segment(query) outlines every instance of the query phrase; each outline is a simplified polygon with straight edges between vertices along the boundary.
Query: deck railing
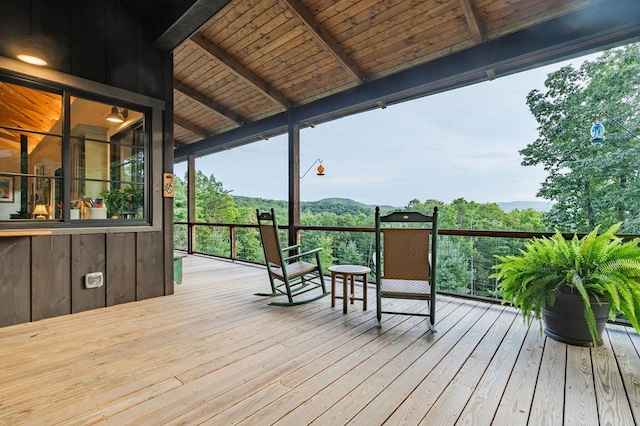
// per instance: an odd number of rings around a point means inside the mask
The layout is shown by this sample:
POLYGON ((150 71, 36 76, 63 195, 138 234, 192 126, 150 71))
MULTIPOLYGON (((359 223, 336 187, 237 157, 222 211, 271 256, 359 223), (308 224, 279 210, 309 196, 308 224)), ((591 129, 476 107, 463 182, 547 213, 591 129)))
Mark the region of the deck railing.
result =
MULTIPOLYGON (((528 240, 545 236, 553 236, 550 232, 497 231, 439 229, 437 280, 439 293, 493 303, 502 303, 502 295, 495 280, 489 277, 493 271, 492 266, 496 264, 495 254, 517 254, 528 240)), ((200 254, 258 264, 264 264, 264 258, 257 225, 253 224, 174 222, 174 249, 191 254, 200 254)), ((361 227, 298 226, 302 250, 323 246, 322 261, 324 271, 333 264, 356 264, 370 266, 373 272, 374 228, 361 227)), ((281 225, 281 240, 286 241, 288 229, 287 225, 281 225)), ((614 322, 626 325, 631 325, 620 313, 614 322)), ((624 240, 640 237, 633 234, 618 234, 624 240)), ((572 238, 575 233, 562 233, 565 238, 572 238)), ((376 278, 371 275, 368 281, 373 282, 376 278)), ((580 238, 586 234, 577 234, 580 238)))
MULTIPOLYGON (((491 278, 492 266, 496 264, 495 254, 517 254, 527 241, 533 238, 553 235, 546 232, 495 231, 439 229, 438 252, 438 286, 440 291, 459 295, 498 301, 502 296, 495 280, 491 278)), ((201 254, 253 263, 264 264, 264 258, 257 225, 253 224, 175 222, 174 227, 175 249, 189 253, 201 254)), ((372 263, 374 248, 374 227, 354 227, 299 226, 302 250, 320 246, 324 248, 322 261, 324 269, 333 264, 358 264, 370 266, 374 270, 372 263)), ((287 226, 281 226, 282 240, 286 241, 287 226)), ((569 239, 574 234, 566 234, 569 239)))

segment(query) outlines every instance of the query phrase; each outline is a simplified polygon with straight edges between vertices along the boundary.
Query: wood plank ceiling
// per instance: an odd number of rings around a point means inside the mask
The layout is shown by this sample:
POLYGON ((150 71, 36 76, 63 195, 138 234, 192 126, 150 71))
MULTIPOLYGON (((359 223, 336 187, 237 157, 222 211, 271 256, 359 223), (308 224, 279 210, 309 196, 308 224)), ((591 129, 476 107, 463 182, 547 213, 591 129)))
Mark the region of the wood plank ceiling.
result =
MULTIPOLYGON (((7 158, 6 152, 10 152, 20 146, 21 137, 24 133, 23 129, 28 129, 33 131, 45 133, 50 131, 58 121, 61 115, 62 103, 62 96, 4 82, 0 82, 0 96, 3 100, 0 104, 0 127, 0 158, 7 158)), ((36 133, 30 133, 28 140, 28 151, 31 152, 42 136, 36 133)))
MULTIPOLYGON (((357 112, 453 88, 551 62, 613 42, 619 44, 638 38, 638 29, 619 28, 617 38, 600 36, 600 40, 570 48, 560 46, 552 53, 541 54, 543 46, 523 60, 520 51, 492 61, 495 66, 468 66, 460 71, 452 69, 445 80, 427 76, 433 84, 403 88, 403 73, 413 69, 429 75, 428 64, 516 34, 541 24, 583 11, 612 2, 604 0, 234 0, 221 3, 213 15, 174 48, 174 135, 177 159, 195 153, 202 155, 286 132, 286 120, 275 118, 306 105, 310 109, 321 101, 340 95, 362 96, 364 88, 371 86, 373 91, 360 102, 335 101, 335 108, 324 105, 320 113, 299 114, 295 119, 307 126, 357 112), (388 82, 397 86, 379 96, 373 93, 388 82)), ((490 52, 506 50, 497 43, 490 52)), ((625 0, 618 0, 619 5, 633 4, 625 0)), ((509 46, 520 46, 517 38, 509 46)), ((466 62, 478 56, 467 56, 466 62)))

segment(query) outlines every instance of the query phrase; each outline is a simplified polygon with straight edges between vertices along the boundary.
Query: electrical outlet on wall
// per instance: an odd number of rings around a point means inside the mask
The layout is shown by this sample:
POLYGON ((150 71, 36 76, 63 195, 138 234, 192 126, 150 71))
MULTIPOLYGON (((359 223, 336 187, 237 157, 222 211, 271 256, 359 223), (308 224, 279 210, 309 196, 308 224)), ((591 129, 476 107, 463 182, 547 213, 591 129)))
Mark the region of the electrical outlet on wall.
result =
POLYGON ((103 286, 104 282, 103 272, 92 272, 94 273, 89 273, 85 275, 85 286, 87 289, 96 288, 103 286))

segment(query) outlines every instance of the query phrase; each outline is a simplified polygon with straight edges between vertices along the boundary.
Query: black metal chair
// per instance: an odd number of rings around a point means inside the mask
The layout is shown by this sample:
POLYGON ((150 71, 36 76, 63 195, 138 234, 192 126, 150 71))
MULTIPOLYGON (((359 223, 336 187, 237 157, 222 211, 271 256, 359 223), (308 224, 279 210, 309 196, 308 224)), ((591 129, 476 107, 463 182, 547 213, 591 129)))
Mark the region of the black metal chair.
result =
POLYGON ((375 242, 377 313, 377 328, 381 327, 382 314, 391 314, 414 315, 429 317, 430 328, 433 332, 437 331, 435 325, 436 299, 436 251, 438 230, 437 225, 437 207, 434 207, 433 214, 429 216, 418 212, 393 212, 381 217, 379 207, 375 209, 375 242), (423 310, 413 312, 385 310, 382 301, 386 298, 423 300, 427 301, 423 310), (394 226, 382 228, 382 223, 394 226))
POLYGON ((273 208, 268 212, 262 212, 256 210, 261 239, 263 247, 266 265, 271 286, 271 293, 257 293, 257 295, 273 297, 278 296, 287 296, 287 302, 271 302, 270 305, 283 306, 292 306, 312 302, 330 294, 326 288, 319 254, 322 248, 317 248, 301 253, 295 254, 301 246, 297 245, 281 248, 276 219, 273 208), (298 296, 314 291, 318 294, 293 300, 298 296), (315 258, 315 264, 304 260, 304 258, 315 258))

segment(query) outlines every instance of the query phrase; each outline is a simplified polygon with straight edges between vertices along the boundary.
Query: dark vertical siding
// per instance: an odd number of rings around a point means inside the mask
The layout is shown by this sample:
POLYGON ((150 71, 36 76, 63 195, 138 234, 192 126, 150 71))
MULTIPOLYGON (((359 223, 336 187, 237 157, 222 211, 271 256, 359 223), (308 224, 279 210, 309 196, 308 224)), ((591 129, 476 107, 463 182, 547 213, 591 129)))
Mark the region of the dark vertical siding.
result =
POLYGON ((75 313, 106 306, 106 286, 95 288, 85 288, 84 282, 86 274, 93 272, 103 272, 106 281, 105 267, 106 263, 105 254, 105 245, 106 236, 103 234, 88 234, 84 235, 73 235, 71 238, 71 283, 72 305, 72 312, 75 313))
POLYGON ((162 14, 161 8, 151 2, 138 0, 122 1, 102 1, 70 0, 52 1, 40 0, 38 8, 32 9, 30 0, 2 0, 0 4, 0 55, 14 58, 26 38, 32 35, 32 26, 35 25, 40 36, 39 41, 49 63, 48 68, 163 100, 165 78, 171 78, 172 74, 164 75, 163 60, 168 53, 152 46, 154 39, 148 31, 158 32, 157 28, 150 31, 150 27, 157 26, 158 22, 144 14, 146 10, 151 10, 158 14, 162 14), (32 10, 41 13, 32 23, 32 10))
POLYGON ((31 238, 33 258, 31 263, 32 271, 32 321, 63 315, 71 313, 71 290, 69 285, 71 273, 71 236, 35 236, 31 238))
POLYGON ((137 236, 137 242, 136 246, 137 254, 137 268, 138 282, 143 282, 147 285, 137 287, 136 292, 137 300, 141 300, 153 297, 161 296, 165 294, 164 283, 164 260, 163 245, 164 239, 162 233, 139 233, 137 236))
POLYGON ((173 258, 170 243, 161 232, 123 233, 90 234, 22 237, 0 237, 0 327, 94 309, 173 293, 173 258), (103 272, 105 279, 104 287, 85 289, 85 275, 91 272, 103 272))
POLYGON ((28 238, 10 237, 0 239, 0 325, 9 325, 31 321, 30 283, 31 273, 30 264, 31 266, 30 246, 28 238))
POLYGON ((106 235, 107 253, 106 265, 107 271, 107 282, 106 305, 109 306, 122 303, 131 302, 136 300, 136 264, 133 260, 136 255, 136 235, 132 233, 115 233, 106 235))
MULTIPOLYGON (((107 84, 133 91, 137 91, 137 68, 146 66, 140 60, 137 47, 138 29, 144 29, 143 25, 135 20, 132 16, 124 11, 119 7, 117 2, 104 2, 107 14, 105 18, 108 23, 106 34, 106 54, 107 84), (110 23, 114 21, 118 22, 114 25, 110 23)), ((150 48, 147 44, 144 48, 150 48)))
MULTIPOLYGON (((80 1, 74 1, 74 6, 71 10, 72 22, 71 26, 67 29, 69 41, 68 52, 68 57, 61 59, 61 65, 65 68, 69 68, 70 73, 93 81, 106 82, 107 72, 106 49, 107 51, 106 28, 110 24, 106 18, 105 7, 106 2, 80 1)), ((64 28, 58 31, 65 33, 64 28)))
MULTIPOLYGON (((72 0, 60 0, 52 1, 40 0, 41 20, 40 18, 41 32, 41 42, 43 51, 47 54, 48 67, 70 74, 73 74, 71 50, 72 42, 72 32, 78 21, 74 22, 72 14, 68 13, 69 10, 75 10, 72 6, 72 0)), ((24 1, 27 4, 32 3, 24 1)))

